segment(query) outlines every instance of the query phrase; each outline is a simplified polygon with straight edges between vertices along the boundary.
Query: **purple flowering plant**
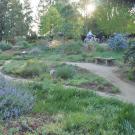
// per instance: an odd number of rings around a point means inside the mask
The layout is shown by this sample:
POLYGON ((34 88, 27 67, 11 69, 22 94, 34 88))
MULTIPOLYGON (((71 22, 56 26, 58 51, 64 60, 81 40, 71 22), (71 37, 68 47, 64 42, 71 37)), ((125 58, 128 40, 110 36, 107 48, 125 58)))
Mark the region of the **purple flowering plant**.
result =
POLYGON ((16 118, 23 114, 25 114, 31 111, 33 107, 34 103, 34 98, 33 96, 29 91, 22 87, 18 87, 17 84, 12 84, 14 83, 10 81, 5 79, 6 78, 0 77, 0 120, 8 120, 14 118, 16 118))
POLYGON ((116 34, 108 40, 109 46, 110 48, 116 51, 120 51, 126 49, 128 47, 128 43, 126 38, 121 34, 118 33, 116 34))

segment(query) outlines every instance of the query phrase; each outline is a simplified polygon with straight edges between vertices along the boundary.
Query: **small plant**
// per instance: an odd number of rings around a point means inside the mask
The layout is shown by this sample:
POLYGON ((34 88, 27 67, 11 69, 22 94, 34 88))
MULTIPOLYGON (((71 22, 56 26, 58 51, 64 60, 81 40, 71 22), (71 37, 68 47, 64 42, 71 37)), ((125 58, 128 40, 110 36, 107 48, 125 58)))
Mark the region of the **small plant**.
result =
POLYGON ((6 79, 1 77, 0 80, 0 119, 3 120, 7 120, 9 119, 18 117, 23 114, 30 112, 32 110, 34 102, 34 97, 27 91, 22 88, 19 87, 19 86, 11 84, 11 82, 6 80, 6 79))
POLYGON ((125 52, 125 55, 124 58, 126 64, 127 62, 130 68, 128 74, 129 79, 131 80, 135 80, 135 45, 131 45, 133 46, 130 46, 128 50, 125 52))
POLYGON ((5 41, 1 41, 0 44, 0 50, 4 51, 7 50, 11 49, 12 47, 13 46, 9 43, 5 41))
POLYGON ((21 40, 18 39, 16 43, 16 45, 18 45, 21 49, 30 48, 31 46, 30 42, 29 44, 25 39, 19 39, 21 40))
POLYGON ((67 43, 62 46, 61 46, 65 54, 69 55, 70 54, 77 54, 81 53, 82 42, 80 41, 71 41, 67 43))
POLYGON ((40 48, 36 47, 32 49, 32 51, 31 49, 29 53, 32 55, 38 55, 42 53, 42 50, 40 48))
POLYGON ((47 67, 45 63, 44 65, 44 63, 32 60, 31 60, 27 61, 27 62, 23 68, 20 72, 19 74, 24 77, 26 78, 30 77, 34 77, 39 76, 43 73, 47 71, 47 67))
POLYGON ((120 51, 128 47, 128 44, 126 38, 121 34, 116 34, 108 40, 109 44, 109 47, 116 51, 120 51))
POLYGON ((57 68, 56 72, 56 76, 59 78, 66 79, 72 78, 75 74, 75 68, 72 66, 67 65, 63 65, 63 66, 57 68))

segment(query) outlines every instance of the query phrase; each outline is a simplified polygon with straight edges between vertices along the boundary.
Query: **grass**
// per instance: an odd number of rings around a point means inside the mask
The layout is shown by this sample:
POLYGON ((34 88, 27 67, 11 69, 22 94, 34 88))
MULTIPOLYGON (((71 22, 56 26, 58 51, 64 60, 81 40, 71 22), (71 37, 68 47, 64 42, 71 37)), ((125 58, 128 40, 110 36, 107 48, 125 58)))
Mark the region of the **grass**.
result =
MULTIPOLYGON (((58 49, 46 50, 39 55, 27 54, 24 56, 26 57, 13 55, 11 57, 6 54, 2 52, 0 55, 1 65, 3 65, 3 71, 8 74, 17 76, 18 77, 24 77, 28 72, 27 77, 33 78, 33 73, 39 71, 38 76, 34 77, 34 83, 27 84, 30 92, 34 95, 35 99, 34 107, 30 116, 35 117, 38 113, 40 116, 48 114, 55 117, 55 121, 49 121, 50 118, 46 119, 47 123, 46 122, 39 126, 31 134, 27 129, 25 132, 26 135, 48 134, 63 135, 120 135, 135 135, 135 116, 134 118, 135 110, 135 106, 127 104, 114 99, 109 99, 101 97, 95 94, 94 90, 97 90, 107 85, 111 85, 112 91, 110 92, 115 93, 119 92, 117 88, 106 81, 102 78, 92 73, 80 69, 75 66, 75 73, 70 77, 66 78, 60 77, 60 76, 53 80, 50 75, 49 72, 51 68, 59 68, 60 74, 68 74, 71 70, 66 71, 60 68, 64 64, 60 64, 66 61, 92 61, 94 57, 100 56, 101 57, 111 57, 116 58, 119 63, 122 59, 123 52, 119 52, 121 53, 106 50, 106 49, 99 48, 96 50, 85 52, 79 49, 79 54, 72 49, 72 54, 70 54, 70 45, 69 48, 65 48, 69 51, 67 54, 58 49), (85 88, 79 89, 82 85, 87 83, 92 84, 96 84, 96 88, 85 88), (3 64, 6 59, 10 59, 11 63, 3 64), (62 85, 75 86, 77 87, 66 87, 62 85), (45 69, 47 65, 47 70, 45 69)), ((4 125, 0 124, 0 130, 6 129, 11 135, 16 133, 21 134, 21 131, 17 128, 15 126, 11 128, 4 125)), ((20 124, 21 119, 22 118, 18 119, 20 124)), ((4 133, 1 130, 0 135, 4 133)), ((33 125, 37 125, 34 122, 33 125)), ((27 118, 27 116, 23 116, 27 118)))
POLYGON ((62 118, 55 123, 51 123, 43 127, 47 133, 51 133, 60 135, 75 134, 73 135, 83 134, 87 134, 96 135, 94 134, 109 135, 120 135, 124 134, 133 133, 132 127, 134 130, 134 113, 135 109, 134 106, 129 105, 113 99, 108 99, 97 96, 95 93, 86 91, 81 91, 77 89, 73 88, 65 88, 59 85, 50 85, 49 89, 43 89, 37 90, 37 101, 34 108, 34 113, 43 113, 47 112, 50 114, 56 115, 58 114, 62 114, 62 118), (131 129, 127 127, 129 131, 123 130, 120 129, 125 128, 129 125, 124 125, 124 121, 128 122, 132 128, 131 129), (132 112, 131 110, 132 107, 132 112))

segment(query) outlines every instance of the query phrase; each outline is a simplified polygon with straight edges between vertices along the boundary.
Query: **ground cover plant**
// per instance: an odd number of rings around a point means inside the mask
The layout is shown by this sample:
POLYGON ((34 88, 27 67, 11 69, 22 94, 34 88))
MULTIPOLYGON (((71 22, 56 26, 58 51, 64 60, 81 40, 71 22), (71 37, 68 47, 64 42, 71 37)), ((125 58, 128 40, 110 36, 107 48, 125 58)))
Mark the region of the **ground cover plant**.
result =
POLYGON ((8 50, 12 48, 12 44, 9 43, 5 41, 1 41, 0 44, 0 49, 3 51, 8 50))
POLYGON ((34 102, 34 98, 30 92, 29 93, 25 87, 24 88, 19 87, 12 82, 2 77, 0 77, 0 120, 9 120, 13 118, 16 118, 23 114, 29 113, 32 110, 34 102))
MULTIPOLYGON (((33 108, 34 113, 43 113, 41 114, 48 112, 48 113, 56 116, 56 121, 42 126, 40 131, 37 131, 37 133, 41 132, 48 134, 65 135, 76 134, 74 135, 81 134, 91 134, 93 135, 98 134, 105 135, 103 134, 108 134, 112 135, 114 134, 119 135, 131 133, 132 135, 134 132, 134 124, 132 123, 134 120, 134 111, 135 111, 133 106, 122 103, 113 99, 107 99, 97 96, 95 93, 82 90, 81 91, 75 88, 65 88, 59 84, 59 85, 52 84, 52 82, 45 80, 42 86, 41 85, 37 87, 37 89, 33 91, 37 97, 36 102, 34 109, 33 108), (128 126, 130 126, 133 128, 128 128, 128 126), (132 112, 128 109, 132 109, 132 112)), ((33 86, 36 87, 36 85, 33 86)))

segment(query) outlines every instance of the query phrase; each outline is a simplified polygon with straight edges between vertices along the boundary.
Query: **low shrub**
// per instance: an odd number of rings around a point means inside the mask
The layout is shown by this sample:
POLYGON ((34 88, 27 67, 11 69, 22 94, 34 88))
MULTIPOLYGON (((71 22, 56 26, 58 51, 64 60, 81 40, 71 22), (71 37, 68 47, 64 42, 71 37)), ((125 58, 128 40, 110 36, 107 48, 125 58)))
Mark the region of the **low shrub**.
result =
POLYGON ((82 49, 81 51, 82 47, 82 42, 80 41, 71 41, 61 46, 61 48, 65 54, 69 55, 70 54, 77 54, 81 53, 82 49))
POLYGON ((7 50, 11 49, 12 47, 13 46, 9 43, 5 41, 1 41, 0 44, 0 50, 4 51, 7 50))
POLYGON ((72 78, 75 74, 75 67, 67 65, 63 65, 63 66, 57 68, 56 70, 56 74, 57 78, 67 79, 72 78))
POLYGON ((43 73, 47 71, 47 65, 41 62, 32 60, 29 60, 20 71, 18 74, 22 75, 21 76, 26 78, 39 76, 43 73))
POLYGON ((42 50, 40 48, 36 47, 32 49, 31 49, 29 53, 32 55, 38 55, 42 53, 42 50))
POLYGON ((30 48, 31 46, 31 44, 29 43, 24 39, 20 40, 17 40, 16 45, 20 47, 21 49, 30 48))
POLYGON ((109 47, 114 50, 116 51, 120 51, 128 47, 128 44, 126 38, 121 34, 116 34, 108 40, 109 44, 109 47))
POLYGON ((135 45, 135 39, 129 39, 128 44, 129 42, 129 46, 131 46, 135 45))
POLYGON ((11 84, 11 82, 6 80, 5 78, 0 77, 0 119, 3 120, 7 120, 13 118, 15 118, 23 114, 30 112, 32 110, 34 102, 34 97, 27 91, 23 89, 25 88, 21 88, 16 85, 11 84))
POLYGON ((131 45, 125 53, 124 59, 126 63, 128 63, 131 67, 135 67, 135 46, 133 45, 132 47, 131 45))
POLYGON ((128 48, 128 49, 125 53, 124 59, 125 63, 127 63, 128 64, 130 69, 129 68, 128 77, 130 80, 135 80, 135 46, 133 45, 128 48))

